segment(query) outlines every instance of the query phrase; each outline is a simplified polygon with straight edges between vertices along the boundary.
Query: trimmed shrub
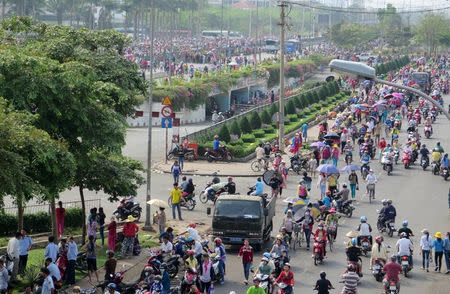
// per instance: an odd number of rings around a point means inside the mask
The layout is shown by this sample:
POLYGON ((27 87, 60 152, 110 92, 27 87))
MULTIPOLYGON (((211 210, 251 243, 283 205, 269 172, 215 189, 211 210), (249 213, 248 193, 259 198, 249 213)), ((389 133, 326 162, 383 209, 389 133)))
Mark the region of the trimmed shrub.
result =
POLYGON ((291 122, 298 122, 299 120, 298 116, 296 115, 298 114, 289 114, 287 117, 287 119, 291 122))
POLYGON ((250 118, 250 124, 253 130, 254 129, 258 129, 260 128, 262 123, 259 115, 257 111, 253 112, 250 118))
POLYGON ((261 114, 261 119, 262 123, 267 124, 271 124, 272 122, 271 116, 267 110, 264 110, 261 114))
POLYGON ((271 134, 275 133, 275 128, 271 127, 266 127, 261 130, 265 131, 263 132, 267 134, 271 134))
POLYGON ((275 104, 272 104, 269 110, 270 115, 273 116, 273 113, 274 115, 277 111, 278 113, 278 103, 273 103, 275 104))
POLYGON ((247 118, 247 117, 244 116, 240 121, 239 126, 243 134, 244 133, 251 133, 252 129, 252 128, 247 118))
POLYGON ((241 137, 242 141, 245 143, 252 143, 256 141, 256 139, 254 135, 252 134, 243 134, 241 137))
POLYGON ((316 92, 318 91, 313 91, 312 96, 313 98, 312 99, 313 103, 316 103, 320 101, 320 97, 318 93, 316 92))
POLYGON ((229 145, 233 146, 237 146, 242 145, 245 143, 241 140, 243 139, 238 139, 238 140, 230 142, 229 145))
POLYGON ((287 104, 286 107, 286 114, 294 114, 296 113, 296 109, 294 103, 295 102, 291 99, 290 99, 287 104))
POLYGON ((231 123, 230 132, 231 134, 239 136, 241 135, 241 130, 238 124, 237 120, 234 120, 232 124, 231 123))
POLYGON ((223 125, 219 131, 218 135, 220 140, 225 142, 228 143, 231 141, 230 133, 227 126, 225 125, 223 125))
POLYGON ((265 137, 265 133, 263 129, 258 129, 260 130, 254 130, 253 132, 253 136, 254 134, 255 138, 263 138, 265 137))

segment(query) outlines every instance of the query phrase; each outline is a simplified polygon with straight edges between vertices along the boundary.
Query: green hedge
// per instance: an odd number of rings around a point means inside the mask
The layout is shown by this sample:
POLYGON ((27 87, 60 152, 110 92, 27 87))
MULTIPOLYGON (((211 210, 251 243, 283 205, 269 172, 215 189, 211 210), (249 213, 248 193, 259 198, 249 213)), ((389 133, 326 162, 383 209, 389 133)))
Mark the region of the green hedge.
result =
POLYGON ((275 133, 275 129, 274 128, 270 126, 271 127, 267 126, 269 127, 266 127, 261 130, 265 131, 263 132, 267 134, 271 134, 275 133))
MULTIPOLYGON (((51 219, 49 213, 45 212, 40 212, 32 214, 24 214, 24 228, 30 233, 36 233, 51 232, 51 219)), ((0 236, 12 236, 17 231, 18 223, 17 215, 7 214, 0 214, 0 236)), ((81 209, 77 208, 66 208, 65 226, 72 228, 78 228, 82 226, 83 221, 81 209)))
POLYGON ((375 66, 376 74, 379 75, 383 75, 388 73, 391 71, 399 69, 404 66, 409 65, 410 61, 409 57, 405 55, 405 56, 402 57, 391 61, 379 64, 375 66))
POLYGON ((254 135, 252 134, 243 134, 241 137, 242 141, 245 143, 252 143, 256 141, 256 139, 254 135))
POLYGON ((257 129, 259 130, 255 130, 254 129, 253 134, 255 137, 256 138, 263 138, 265 137, 265 133, 263 129, 257 129))

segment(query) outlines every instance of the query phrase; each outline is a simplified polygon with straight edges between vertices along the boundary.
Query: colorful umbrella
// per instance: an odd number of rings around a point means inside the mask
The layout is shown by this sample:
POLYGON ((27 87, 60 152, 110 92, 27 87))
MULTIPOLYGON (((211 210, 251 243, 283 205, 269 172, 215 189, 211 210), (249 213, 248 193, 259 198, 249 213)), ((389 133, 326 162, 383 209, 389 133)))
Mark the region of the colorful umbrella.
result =
POLYGON ((328 133, 323 137, 326 139, 339 139, 340 137, 338 134, 334 133, 328 133))
POLYGON ((346 165, 346 166, 340 169, 340 171, 347 172, 356 171, 360 170, 360 166, 351 164, 350 165, 346 165))
POLYGON ((396 98, 402 99, 404 95, 402 94, 404 93, 400 93, 396 92, 391 94, 393 95, 392 96, 396 98))
POLYGON ((310 147, 314 147, 321 148, 325 146, 326 145, 325 143, 321 141, 319 141, 312 143, 310 146, 310 147))
POLYGON ((339 174, 339 171, 334 165, 330 164, 322 164, 317 167, 316 171, 318 171, 322 173, 329 174, 339 174))
POLYGON ((264 171, 263 177, 262 177, 265 184, 268 185, 269 185, 270 180, 275 172, 274 170, 269 170, 265 172, 264 171))

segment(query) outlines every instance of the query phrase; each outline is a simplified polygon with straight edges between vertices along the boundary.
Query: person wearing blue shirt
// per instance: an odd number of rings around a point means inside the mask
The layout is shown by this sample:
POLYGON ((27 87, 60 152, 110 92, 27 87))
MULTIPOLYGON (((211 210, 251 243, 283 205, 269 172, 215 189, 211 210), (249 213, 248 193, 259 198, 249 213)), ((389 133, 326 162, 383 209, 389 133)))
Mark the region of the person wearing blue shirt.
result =
POLYGON ((432 243, 432 248, 434 248, 435 269, 435 271, 441 271, 442 262, 442 258, 444 253, 444 242, 442 239, 442 233, 440 232, 436 232, 434 236, 435 238, 432 243))
POLYGON ((50 272, 46 267, 42 267, 44 268, 41 268, 41 275, 43 276, 44 280, 42 285, 41 292, 43 294, 51 294, 55 293, 55 288, 52 277, 50 276, 50 272))
POLYGON ((256 196, 261 196, 263 194, 264 190, 264 185, 260 177, 259 178, 258 176, 257 181, 255 185, 255 191, 251 193, 251 195, 256 196))
POLYGON ((305 122, 302 126, 301 128, 302 132, 303 141, 306 142, 307 140, 307 135, 308 127, 309 127, 308 123, 305 122))
POLYGON ((215 135, 214 138, 213 145, 213 149, 214 151, 218 151, 220 146, 220 143, 218 135, 215 135))
POLYGON ((58 247, 57 244, 54 243, 54 237, 52 236, 51 235, 48 239, 49 242, 47 246, 45 247, 44 256, 45 259, 50 257, 52 260, 52 262, 56 262, 57 258, 58 251, 58 247))
POLYGON ((75 269, 76 261, 78 253, 78 249, 77 245, 74 240, 73 236, 69 237, 69 241, 67 246, 68 250, 67 254, 68 264, 66 273, 65 278, 66 276, 66 283, 70 285, 76 284, 75 283, 75 269))
POLYGON ((448 154, 445 154, 442 159, 441 162, 441 168, 449 168, 449 163, 448 154))
POLYGON ((331 199, 328 194, 328 191, 327 194, 325 197, 324 196, 322 200, 323 204, 324 205, 328 208, 327 209, 331 208, 331 199))
POLYGON ((45 260, 45 264, 50 273, 50 276, 57 282, 61 280, 61 275, 60 271, 58 267, 55 263, 53 263, 51 258, 50 257, 45 260))
POLYGON ((446 274, 450 274, 450 232, 447 232, 446 237, 444 240, 444 246, 443 244, 445 262, 446 264, 447 270, 446 274))
POLYGON ((21 230, 22 237, 19 241, 19 266, 18 270, 19 274, 23 274, 25 269, 27 265, 28 255, 29 250, 30 250, 33 243, 32 239, 27 234, 26 230, 21 230))

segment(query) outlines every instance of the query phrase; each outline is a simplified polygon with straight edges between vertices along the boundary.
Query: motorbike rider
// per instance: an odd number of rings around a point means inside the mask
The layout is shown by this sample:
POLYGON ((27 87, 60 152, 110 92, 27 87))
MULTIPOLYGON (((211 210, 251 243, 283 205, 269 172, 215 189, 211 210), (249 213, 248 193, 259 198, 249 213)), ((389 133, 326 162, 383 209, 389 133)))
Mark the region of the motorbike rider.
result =
POLYGON ((194 193, 195 189, 195 187, 193 183, 193 179, 191 178, 189 178, 186 184, 184 189, 183 190, 183 195, 181 196, 185 197, 194 193))
POLYGON ((437 145, 433 148, 433 151, 436 151, 440 153, 444 153, 444 151, 443 147, 442 147, 440 142, 439 141, 435 144, 437 145))
POLYGON ((408 256, 408 260, 411 267, 413 266, 412 262, 413 262, 412 258, 413 246, 411 240, 407 238, 407 234, 404 232, 400 234, 401 238, 397 241, 396 246, 398 252, 397 254, 397 258, 399 263, 402 256, 408 256))
POLYGON ((305 249, 309 250, 310 246, 310 238, 314 223, 314 219, 311 214, 310 210, 309 209, 305 211, 304 216, 302 216, 298 221, 297 219, 296 223, 300 223, 302 224, 305 235, 305 237, 307 248, 305 249))
POLYGON ((337 194, 336 192, 335 198, 337 199, 336 202, 338 210, 339 211, 341 211, 342 205, 346 200, 347 202, 350 192, 351 191, 347 188, 347 184, 345 182, 342 186, 342 188, 337 194))
POLYGON ((359 275, 356 272, 356 268, 353 264, 349 264, 347 267, 347 272, 342 275, 342 281, 344 284, 344 286, 341 293, 345 293, 347 294, 351 293, 353 294, 357 294, 357 286, 360 279, 359 275))
POLYGON ((398 235, 399 237, 402 233, 406 233, 408 239, 411 237, 409 236, 414 236, 412 230, 408 228, 408 222, 409 221, 405 220, 402 223, 402 229, 401 227, 398 231, 398 235))
POLYGON ((355 270, 358 274, 361 278, 362 277, 361 266, 359 263, 360 259, 359 258, 362 254, 361 248, 357 246, 357 242, 358 242, 356 238, 352 238, 350 246, 346 248, 347 261, 351 264, 355 266, 355 270))
POLYGON ((430 152, 426 146, 425 144, 422 144, 419 152, 421 156, 420 162, 421 161, 425 158, 428 163, 429 161, 429 156, 430 152))
POLYGON ((447 170, 449 167, 449 162, 448 155, 446 152, 442 158, 440 164, 441 171, 446 168, 447 170))
POLYGON ((220 150, 220 142, 219 137, 216 133, 216 135, 214 135, 213 146, 213 151, 217 154, 219 154, 220 150))
POLYGON ((375 243, 373 244, 371 252, 370 264, 370 268, 371 270, 373 265, 376 259, 380 260, 384 265, 387 262, 388 258, 388 252, 389 254, 388 248, 383 242, 384 240, 382 236, 377 236, 375 239, 375 243))
POLYGON ((294 275, 290 268, 291 268, 290 264, 289 263, 285 263, 283 267, 283 270, 276 279, 275 283, 279 284, 280 283, 284 283, 287 287, 283 289, 282 293, 287 294, 291 294, 293 293, 294 281, 294 275))
POLYGON ((361 239, 366 238, 368 238, 371 246, 372 244, 372 238, 371 234, 372 230, 371 226, 367 222, 367 217, 365 216, 361 216, 360 221, 360 223, 356 229, 359 233, 358 237, 357 238, 357 243, 359 247, 361 244, 361 239))
POLYGON ((214 241, 215 247, 214 251, 216 255, 216 258, 218 255, 219 259, 219 272, 221 273, 222 279, 220 282, 220 284, 224 284, 225 271, 226 265, 226 254, 225 249, 220 238, 215 238, 214 241))
POLYGON ((382 223, 382 227, 385 227, 386 222, 395 222, 396 213, 396 209, 395 208, 392 204, 392 200, 388 199, 387 199, 385 203, 382 202, 384 206, 384 207, 381 211, 380 209, 380 213, 383 216, 381 221, 382 223))
POLYGON ((261 177, 258 177, 254 187, 255 187, 255 190, 249 195, 256 196, 262 196, 264 192, 264 185, 262 181, 261 177))
POLYGON ((397 257, 396 255, 392 255, 389 262, 385 264, 382 271, 386 273, 383 283, 386 290, 389 286, 390 281, 391 282, 395 282, 397 287, 398 291, 400 290, 399 277, 399 275, 402 271, 402 267, 395 261, 397 261, 397 257))
POLYGON ((228 181, 226 185, 224 186, 227 190, 228 194, 235 194, 236 192, 236 186, 235 182, 234 182, 232 177, 228 177, 227 181, 228 181))
POLYGON ((329 213, 326 218, 325 221, 325 223, 327 227, 334 226, 336 227, 336 231, 334 236, 334 240, 336 240, 337 234, 337 230, 339 218, 336 214, 336 210, 333 206, 329 211, 329 213))
POLYGON ((324 226, 323 222, 322 222, 318 224, 318 227, 314 233, 314 240, 321 243, 324 257, 326 256, 326 252, 327 236, 327 232, 324 228, 324 226))

